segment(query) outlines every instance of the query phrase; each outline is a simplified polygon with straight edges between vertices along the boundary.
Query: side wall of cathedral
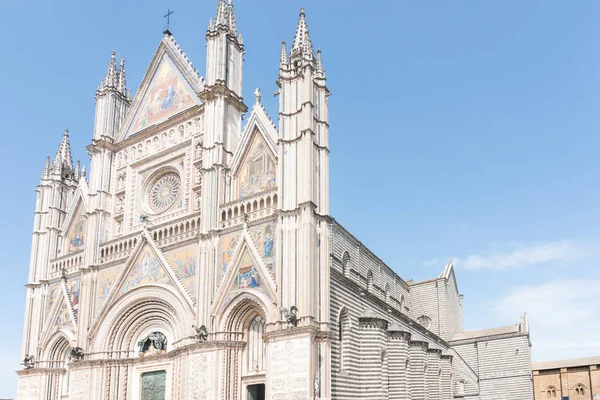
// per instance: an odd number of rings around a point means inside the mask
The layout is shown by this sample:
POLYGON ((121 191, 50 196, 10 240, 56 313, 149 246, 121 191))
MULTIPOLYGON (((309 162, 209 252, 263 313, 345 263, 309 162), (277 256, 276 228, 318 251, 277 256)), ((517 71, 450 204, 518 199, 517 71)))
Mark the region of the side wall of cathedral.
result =
POLYGON ((449 347, 445 341, 410 318, 410 298, 406 283, 393 273, 377 258, 365 248, 341 226, 334 222, 331 274, 331 322, 333 334, 332 349, 332 399, 357 399, 372 398, 395 399, 451 399, 452 358, 448 353, 449 347), (351 252, 356 256, 355 261, 347 256, 351 252))

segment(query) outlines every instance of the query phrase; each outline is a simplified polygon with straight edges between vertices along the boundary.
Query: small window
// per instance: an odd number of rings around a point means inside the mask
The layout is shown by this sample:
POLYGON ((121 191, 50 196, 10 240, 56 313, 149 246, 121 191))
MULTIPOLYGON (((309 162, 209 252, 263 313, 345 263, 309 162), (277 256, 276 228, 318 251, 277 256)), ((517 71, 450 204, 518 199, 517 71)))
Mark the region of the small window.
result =
POLYGON ((338 320, 338 331, 339 353, 339 367, 340 371, 344 371, 348 369, 348 357, 350 328, 350 324, 347 307, 344 307, 340 312, 338 320))

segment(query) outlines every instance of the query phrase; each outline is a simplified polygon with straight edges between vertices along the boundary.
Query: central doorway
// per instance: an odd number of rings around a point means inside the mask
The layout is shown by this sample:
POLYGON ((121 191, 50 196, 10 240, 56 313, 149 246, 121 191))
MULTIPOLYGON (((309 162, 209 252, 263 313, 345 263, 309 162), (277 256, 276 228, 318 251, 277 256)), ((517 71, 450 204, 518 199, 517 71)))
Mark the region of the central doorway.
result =
POLYGON ((255 385, 251 385, 247 387, 248 393, 248 395, 247 400, 265 400, 265 385, 263 384, 257 384, 255 385))

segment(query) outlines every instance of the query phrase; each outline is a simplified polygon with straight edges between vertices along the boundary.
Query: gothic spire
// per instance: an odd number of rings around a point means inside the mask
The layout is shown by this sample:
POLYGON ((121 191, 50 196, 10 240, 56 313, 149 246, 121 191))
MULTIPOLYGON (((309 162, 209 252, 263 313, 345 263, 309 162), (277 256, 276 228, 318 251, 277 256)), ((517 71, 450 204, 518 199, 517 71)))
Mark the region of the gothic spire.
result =
POLYGON ((235 36, 237 33, 237 25, 232 0, 224 1, 226 0, 219 0, 218 3, 215 18, 210 20, 208 31, 210 32, 214 31, 217 27, 223 27, 235 36))
POLYGON ((313 51, 312 43, 311 42, 307 24, 305 11, 302 6, 300 14, 300 17, 296 31, 292 48, 292 54, 294 55, 298 54, 303 55, 312 55, 313 51))
POLYGON ((69 140, 68 129, 65 129, 61 143, 58 149, 54 159, 53 164, 55 168, 62 168, 73 171, 73 163, 71 155, 70 145, 69 140))
POLYGON ((102 83, 101 87, 116 87, 118 82, 117 72, 116 59, 116 55, 113 49, 106 76, 102 83))
POLYGON ((122 93, 125 96, 127 96, 126 82, 125 67, 125 62, 124 58, 121 58, 120 63, 120 65, 118 73, 118 83, 117 87, 118 91, 122 93))
POLYGON ((231 33, 235 35, 237 31, 237 26, 236 19, 233 7, 232 0, 229 0, 227 8, 228 14, 228 22, 231 33))

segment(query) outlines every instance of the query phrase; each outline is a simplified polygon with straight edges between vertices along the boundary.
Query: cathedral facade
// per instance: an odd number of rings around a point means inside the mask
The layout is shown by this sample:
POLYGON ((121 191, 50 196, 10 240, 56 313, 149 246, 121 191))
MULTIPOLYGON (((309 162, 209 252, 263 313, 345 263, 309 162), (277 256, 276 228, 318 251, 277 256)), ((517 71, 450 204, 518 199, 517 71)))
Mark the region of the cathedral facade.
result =
POLYGON ((329 215, 329 148, 328 91, 321 51, 314 51, 302 9, 292 46, 282 45, 278 81, 279 110, 277 128, 264 109, 258 89, 250 109, 242 97, 242 68, 244 48, 231 1, 218 0, 217 10, 208 27, 205 79, 199 73, 167 30, 133 100, 126 86, 125 64, 112 55, 106 76, 97 89, 94 134, 88 149, 91 159, 89 171, 72 160, 67 130, 53 160, 48 158, 38 187, 22 349, 24 361, 19 374, 18 399, 205 399, 209 400, 390 399, 532 399, 529 333, 526 316, 515 326, 471 332, 463 331, 462 303, 451 262, 446 265, 439 277, 423 282, 405 281, 329 215))

